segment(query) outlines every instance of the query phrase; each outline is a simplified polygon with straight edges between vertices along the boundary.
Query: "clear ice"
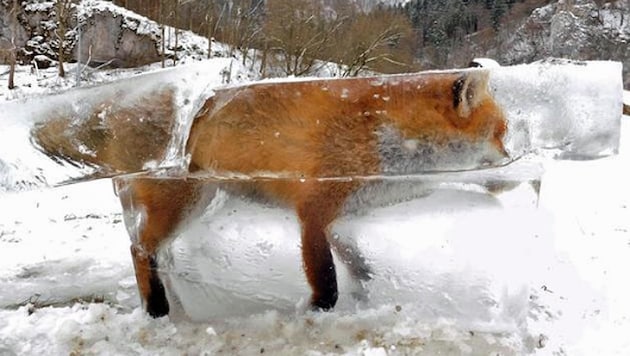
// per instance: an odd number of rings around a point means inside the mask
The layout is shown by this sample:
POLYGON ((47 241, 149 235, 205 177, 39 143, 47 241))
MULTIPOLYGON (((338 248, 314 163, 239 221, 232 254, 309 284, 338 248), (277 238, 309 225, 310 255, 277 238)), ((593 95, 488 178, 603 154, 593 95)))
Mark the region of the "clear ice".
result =
POLYGON ((209 62, 177 67, 139 75, 96 86, 73 89, 61 93, 22 99, 0 104, 0 119, 3 128, 0 141, 0 190, 16 191, 38 187, 54 186, 78 181, 151 170, 165 167, 178 168, 185 166, 184 151, 185 142, 192 118, 215 87, 222 85, 220 73, 230 62, 226 60, 217 60, 209 62), (108 152, 107 143, 116 140, 124 140, 128 144, 114 152, 108 152), (117 166, 108 165, 107 156, 113 154, 119 156, 124 163, 117 166), (47 144, 54 154, 44 154, 41 146, 47 144), (49 130, 40 130, 48 125, 49 130), (124 135, 137 135, 130 138, 124 135))

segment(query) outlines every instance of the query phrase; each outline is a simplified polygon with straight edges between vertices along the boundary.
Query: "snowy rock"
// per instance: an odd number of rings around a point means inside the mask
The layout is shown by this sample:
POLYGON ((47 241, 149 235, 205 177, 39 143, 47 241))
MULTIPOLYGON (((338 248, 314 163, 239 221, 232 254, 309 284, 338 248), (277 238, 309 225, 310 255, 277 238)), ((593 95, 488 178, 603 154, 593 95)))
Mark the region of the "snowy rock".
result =
MULTIPOLYGON (((66 48, 66 58, 97 66, 107 63, 111 67, 136 67, 160 61, 161 33, 159 25, 153 21, 106 1, 91 0, 82 2, 73 7, 64 41, 66 48), (81 28, 77 29, 77 18, 81 28)), ((57 25, 53 2, 23 1, 18 14, 16 24, 11 15, 9 2, 0 0, 0 50, 11 46, 12 29, 16 28, 15 44, 19 48, 18 61, 29 64, 39 55, 44 55, 53 60, 57 60, 59 48, 59 41, 56 35, 57 25)), ((187 43, 183 41, 178 46, 189 55, 193 52, 199 57, 205 57, 205 45, 194 49, 186 48, 187 43)), ((171 44, 166 43, 166 58, 174 57, 171 44)), ((0 51, 0 63, 8 63, 8 58, 0 51)))
POLYGON ((86 19, 84 29, 81 33, 81 47, 75 45, 73 52, 74 58, 81 58, 82 62, 89 60, 89 65, 100 65, 108 62, 113 67, 134 67, 160 61, 160 54, 158 53, 156 39, 148 35, 138 33, 130 26, 125 25, 128 20, 124 17, 105 9, 106 10, 93 12, 90 17, 86 19))
POLYGON ((48 68, 54 65, 55 61, 44 55, 38 55, 34 56, 33 61, 37 66, 37 68, 42 69, 48 68))
POLYGON ((28 35, 22 26, 16 25, 12 17, 7 4, 4 3, 7 1, 0 1, 0 63, 9 63, 9 54, 6 50, 13 47, 12 41, 19 46, 27 41, 28 35), (13 29, 15 29, 15 34, 13 30, 13 29))

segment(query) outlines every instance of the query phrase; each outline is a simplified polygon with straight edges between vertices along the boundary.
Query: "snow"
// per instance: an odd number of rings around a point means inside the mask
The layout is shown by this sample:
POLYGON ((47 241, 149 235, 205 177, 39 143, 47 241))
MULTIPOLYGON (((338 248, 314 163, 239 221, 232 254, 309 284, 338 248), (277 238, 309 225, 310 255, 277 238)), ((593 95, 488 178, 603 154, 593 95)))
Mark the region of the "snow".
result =
POLYGON ((613 30, 618 33, 621 38, 630 39, 630 24, 625 19, 625 18, 630 7, 627 2, 619 1, 617 2, 611 2, 603 5, 598 11, 594 11, 592 15, 596 17, 601 21, 604 28, 613 30))
POLYGON ((44 2, 39 2, 33 3, 33 2, 25 4, 25 10, 28 11, 38 12, 51 11, 54 6, 55 6, 55 2, 51 1, 42 1, 44 2))
POLYGON ((471 64, 475 64, 475 66, 477 66, 485 68, 493 68, 500 67, 500 65, 497 61, 493 60, 495 59, 478 57, 479 58, 474 58, 471 62, 471 64))

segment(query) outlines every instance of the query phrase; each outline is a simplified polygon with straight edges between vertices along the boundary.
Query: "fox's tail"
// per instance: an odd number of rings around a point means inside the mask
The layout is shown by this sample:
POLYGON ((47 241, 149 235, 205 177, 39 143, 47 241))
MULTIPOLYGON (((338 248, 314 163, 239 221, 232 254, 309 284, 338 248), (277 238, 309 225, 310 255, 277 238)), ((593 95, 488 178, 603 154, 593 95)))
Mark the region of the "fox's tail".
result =
POLYGON ((68 163, 75 166, 90 166, 96 170, 95 177, 104 177, 141 171, 148 163, 154 161, 158 162, 163 159, 172 136, 177 110, 174 98, 174 91, 170 88, 163 88, 129 98, 121 92, 100 100, 88 110, 82 114, 62 108, 53 112, 46 118, 35 125, 31 131, 31 141, 36 148, 58 163, 68 163))

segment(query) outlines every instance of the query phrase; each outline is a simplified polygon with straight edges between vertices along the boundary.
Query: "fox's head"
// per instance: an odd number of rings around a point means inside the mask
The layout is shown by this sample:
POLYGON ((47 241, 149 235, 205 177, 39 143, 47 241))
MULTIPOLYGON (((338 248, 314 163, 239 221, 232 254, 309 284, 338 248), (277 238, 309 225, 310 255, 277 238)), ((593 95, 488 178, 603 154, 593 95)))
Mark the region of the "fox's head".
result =
POLYGON ((393 101, 387 106, 387 123, 377 130, 382 169, 385 173, 415 173, 425 171, 456 170, 470 169, 487 166, 495 166, 505 163, 508 156, 503 143, 507 125, 502 109, 494 100, 488 91, 488 72, 483 70, 472 70, 462 73, 434 73, 412 79, 392 87, 391 91, 404 91, 391 95, 393 101), (395 102, 402 99, 407 102, 395 102))

